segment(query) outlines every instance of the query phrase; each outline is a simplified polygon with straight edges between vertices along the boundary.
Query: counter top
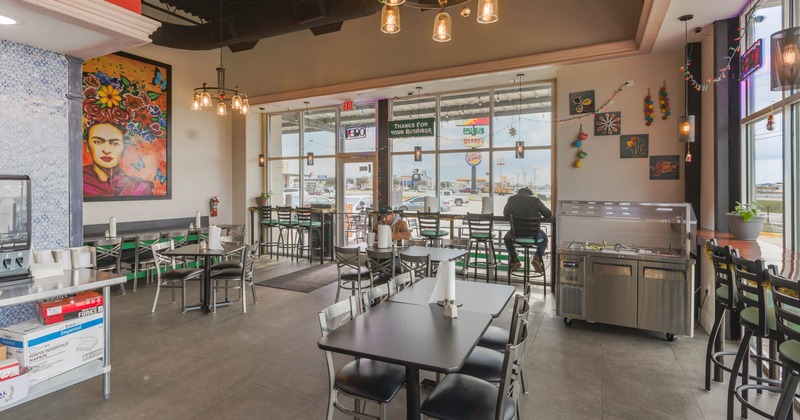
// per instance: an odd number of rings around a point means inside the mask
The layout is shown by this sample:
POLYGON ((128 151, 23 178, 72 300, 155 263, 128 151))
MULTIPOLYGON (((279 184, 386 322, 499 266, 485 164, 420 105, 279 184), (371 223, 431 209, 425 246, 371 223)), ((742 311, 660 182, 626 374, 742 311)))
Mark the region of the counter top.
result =
POLYGON ((36 279, 32 282, 2 287, 0 285, 0 307, 50 298, 61 295, 69 294, 125 283, 126 277, 107 272, 100 272, 88 269, 77 269, 73 270, 66 270, 62 275, 36 279))
POLYGON ((749 259, 763 259, 769 264, 777 265, 780 274, 790 279, 796 280, 800 280, 800 255, 796 252, 785 248, 779 244, 770 243, 762 238, 755 241, 735 240, 729 232, 721 232, 704 229, 698 229, 697 234, 698 246, 704 246, 706 241, 715 238, 720 246, 725 246, 729 245, 738 250, 741 257, 749 259))

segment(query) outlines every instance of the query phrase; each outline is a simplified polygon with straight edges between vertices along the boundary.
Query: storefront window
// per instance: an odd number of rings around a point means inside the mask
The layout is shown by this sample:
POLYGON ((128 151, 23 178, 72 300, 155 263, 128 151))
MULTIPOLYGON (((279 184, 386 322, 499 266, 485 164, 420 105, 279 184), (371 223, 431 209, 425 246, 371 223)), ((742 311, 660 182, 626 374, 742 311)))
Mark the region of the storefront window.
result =
POLYGON ((301 155, 304 156, 309 152, 314 153, 316 157, 327 155, 331 156, 336 154, 336 110, 331 108, 312 110, 303 112, 303 150, 301 155))
POLYGON ((744 82, 743 91, 746 98, 746 104, 742 108, 745 117, 782 99, 782 91, 772 92, 770 85, 770 36, 782 29, 782 12, 783 8, 780 0, 769 0, 760 4, 759 8, 753 11, 746 36, 747 42, 745 50, 760 40, 763 60, 761 67, 748 77, 744 82))
POLYGON ((490 177, 489 171, 490 163, 490 153, 486 150, 477 149, 463 152, 443 153, 439 155, 439 167, 443 169, 440 175, 440 195, 442 202, 450 208, 449 212, 457 214, 478 213, 482 212, 482 198, 489 195, 489 185, 487 181, 490 177))
POLYGON ((773 129, 769 130, 767 126, 768 118, 756 121, 748 125, 747 135, 750 145, 752 168, 749 188, 751 200, 755 201, 766 218, 762 232, 770 233, 764 239, 777 238, 777 244, 780 244, 780 239, 783 235, 784 196, 783 175, 783 141, 782 118, 780 114, 776 114, 772 125, 773 129))
POLYGON ((292 156, 299 156, 300 150, 300 133, 299 112, 290 112, 290 113, 271 115, 269 118, 269 129, 270 131, 268 149, 268 156, 273 158, 292 156))
POLYGON ((435 196, 436 169, 435 154, 429 153, 424 155, 422 161, 416 162, 411 154, 393 155, 392 160, 392 194, 391 207, 412 211, 425 211, 424 196, 435 196))
MULTIPOLYGON (((403 121, 423 119, 436 117, 436 97, 422 97, 416 95, 412 98, 392 101, 390 123, 393 121, 403 121)), ((415 147, 419 146, 424 151, 431 151, 436 149, 436 136, 394 136, 390 135, 391 150, 394 152, 405 152, 414 151, 415 147)))
POLYGON ((509 196, 515 193, 522 187, 526 187, 532 190, 534 195, 540 198, 548 208, 552 208, 551 169, 551 149, 535 149, 533 150, 526 150, 524 159, 517 159, 514 151, 500 151, 494 153, 492 162, 494 186, 494 214, 501 215, 509 196))
POLYGON ((439 127, 439 150, 451 150, 455 149, 476 150, 481 149, 488 150, 490 146, 489 142, 491 126, 490 127, 489 91, 473 93, 463 93, 441 97, 439 127))
POLYGON ((494 98, 493 147, 514 147, 517 141, 521 140, 525 142, 525 146, 550 146, 552 134, 551 125, 552 89, 550 84, 538 84, 513 88, 507 88, 495 90, 494 98))

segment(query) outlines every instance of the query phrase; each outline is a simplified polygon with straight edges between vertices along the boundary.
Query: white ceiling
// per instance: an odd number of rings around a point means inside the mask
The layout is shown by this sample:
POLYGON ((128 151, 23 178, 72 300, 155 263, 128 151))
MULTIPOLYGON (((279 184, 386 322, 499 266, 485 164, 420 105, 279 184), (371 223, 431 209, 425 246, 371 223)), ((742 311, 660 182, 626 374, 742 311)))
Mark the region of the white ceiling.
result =
MULTIPOLYGON (((116 50, 106 51, 117 46, 127 48, 143 43, 131 35, 129 26, 114 30, 108 19, 101 25, 100 17, 107 19, 111 4, 101 0, 0 0, 0 13, 21 20, 21 25, 0 26, 0 37, 9 40, 84 58, 100 55, 116 50)), ((501 85, 512 82, 518 73, 525 74, 524 80, 528 81, 555 78, 557 65, 546 65, 533 68, 398 86, 391 88, 381 88, 379 93, 367 91, 341 93, 312 99, 312 106, 340 102, 344 100, 374 97, 403 97, 414 91, 416 86, 423 86, 423 92, 446 92, 501 85)), ((694 27, 705 27, 718 20, 736 16, 748 0, 671 0, 663 24, 659 29, 653 52, 660 53, 680 50, 683 44, 684 24, 678 20, 679 15, 694 14, 694 19, 689 22, 690 35, 694 27)), ((151 20, 112 5, 115 20, 130 24, 129 19, 137 19, 134 25, 147 26, 151 20)), ((300 109, 305 107, 301 99, 267 105, 266 112, 273 112, 277 109, 300 109)))

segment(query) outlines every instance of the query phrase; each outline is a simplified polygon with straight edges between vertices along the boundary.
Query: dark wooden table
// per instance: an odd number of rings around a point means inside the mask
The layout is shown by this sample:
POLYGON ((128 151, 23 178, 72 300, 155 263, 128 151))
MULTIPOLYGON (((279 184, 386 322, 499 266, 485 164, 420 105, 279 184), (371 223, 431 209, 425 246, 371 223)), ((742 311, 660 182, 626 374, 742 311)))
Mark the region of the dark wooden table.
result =
POLYGON ((419 419, 420 396, 419 381, 419 369, 447 373, 458 371, 466 360, 491 322, 492 317, 486 313, 459 310, 457 319, 444 318, 443 308, 437 306, 415 305, 391 302, 384 302, 321 338, 318 343, 319 349, 406 366, 407 419, 419 419))
POLYGON ((413 256, 422 256, 431 255, 431 261, 438 263, 445 261, 449 261, 464 257, 468 253, 466 249, 460 249, 436 247, 413 246, 389 248, 379 248, 376 246, 369 247, 364 243, 360 243, 356 246, 363 250, 379 251, 383 252, 395 249, 398 255, 401 253, 413 256))
POLYGON ((199 250, 199 244, 192 244, 180 247, 173 250, 169 250, 162 253, 163 255, 176 257, 179 256, 203 257, 203 300, 200 305, 187 307, 187 310, 204 309, 208 314, 213 309, 210 307, 211 285, 211 267, 213 258, 217 257, 221 257, 241 250, 245 245, 238 244, 224 243, 221 249, 210 249, 206 248, 203 250, 199 250))
MULTIPOLYGON (((489 314, 494 318, 498 317, 516 291, 516 287, 505 285, 481 283, 460 280, 456 280, 456 301, 459 311, 464 310, 489 314)), ((421 305, 429 305, 441 308, 438 304, 428 304, 436 282, 436 278, 430 277, 421 280, 388 299, 393 302, 421 305)))

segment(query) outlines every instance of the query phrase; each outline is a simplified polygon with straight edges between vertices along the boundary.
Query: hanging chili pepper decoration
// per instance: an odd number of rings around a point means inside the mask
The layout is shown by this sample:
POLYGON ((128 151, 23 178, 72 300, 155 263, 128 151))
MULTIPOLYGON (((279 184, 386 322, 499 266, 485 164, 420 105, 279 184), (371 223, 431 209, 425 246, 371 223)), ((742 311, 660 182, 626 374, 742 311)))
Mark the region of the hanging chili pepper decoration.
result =
POLYGON ((650 88, 648 88, 648 93, 644 100, 644 117, 646 126, 650 126, 654 120, 653 117, 654 110, 653 103, 651 96, 650 88))
POLYGON ((659 90, 659 98, 661 114, 661 120, 667 120, 667 119, 671 113, 670 110, 669 99, 668 94, 666 88, 666 82, 664 81, 662 86, 659 90))
POLYGON ((772 131, 775 129, 774 116, 775 115, 770 114, 768 117, 767 121, 766 128, 768 131, 772 131))

